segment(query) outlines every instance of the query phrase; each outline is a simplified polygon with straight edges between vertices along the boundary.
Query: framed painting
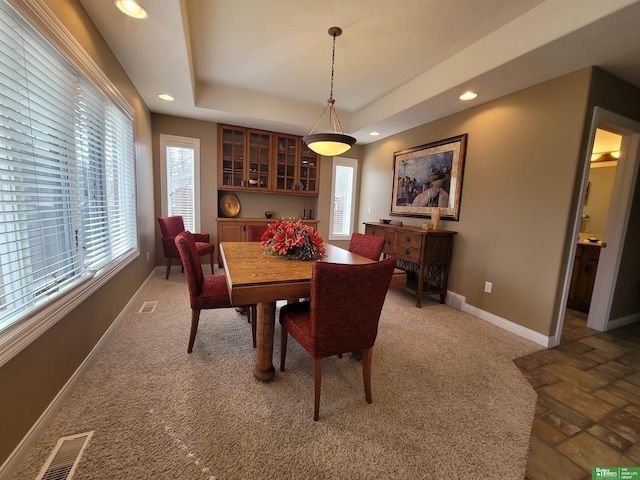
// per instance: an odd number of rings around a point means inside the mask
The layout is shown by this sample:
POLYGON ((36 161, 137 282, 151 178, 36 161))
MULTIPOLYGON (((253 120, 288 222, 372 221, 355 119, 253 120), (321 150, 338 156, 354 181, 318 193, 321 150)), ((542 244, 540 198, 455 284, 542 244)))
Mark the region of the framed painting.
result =
POLYGON ((445 219, 458 220, 459 215, 462 181, 467 137, 467 133, 455 137, 400 151, 394 153, 394 166, 392 200, 390 215, 397 215, 421 217, 430 217, 434 207, 440 208, 441 218, 445 219))

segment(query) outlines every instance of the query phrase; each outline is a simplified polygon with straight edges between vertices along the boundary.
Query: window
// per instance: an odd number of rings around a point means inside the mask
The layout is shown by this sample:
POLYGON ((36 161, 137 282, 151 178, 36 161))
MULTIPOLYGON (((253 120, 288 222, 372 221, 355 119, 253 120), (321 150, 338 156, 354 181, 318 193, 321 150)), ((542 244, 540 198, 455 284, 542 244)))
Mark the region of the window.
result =
MULTIPOLYGON (((65 58, 4 0, 0 0, 0 345, 0 360, 4 360, 10 338, 17 342, 15 331, 42 330, 41 323, 55 322, 92 292, 91 287, 103 283, 137 253, 137 232, 135 186, 135 168, 132 111, 121 109, 122 98, 117 104, 65 58), (77 290, 81 284, 85 296, 77 290)), ((29 2, 34 10, 42 9, 38 2, 29 2)))
POLYGON ((199 150, 200 144, 197 138, 180 137, 160 134, 160 148, 162 171, 161 179, 162 183, 162 194, 163 214, 170 216, 179 215, 183 217, 185 229, 194 232, 200 230, 199 209, 199 161, 200 155, 199 150))
POLYGON ((347 158, 333 157, 332 192, 329 231, 329 240, 349 240, 353 232, 354 212, 355 190, 355 184, 357 176, 357 160, 347 158))

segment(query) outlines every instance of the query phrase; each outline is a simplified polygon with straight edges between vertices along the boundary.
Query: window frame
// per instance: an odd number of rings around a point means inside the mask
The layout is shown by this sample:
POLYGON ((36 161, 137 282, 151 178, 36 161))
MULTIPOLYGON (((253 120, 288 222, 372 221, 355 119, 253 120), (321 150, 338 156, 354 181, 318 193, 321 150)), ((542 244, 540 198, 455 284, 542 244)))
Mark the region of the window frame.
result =
POLYGON ((102 71, 42 0, 6 0, 7 4, 12 7, 70 63, 90 83, 116 107, 123 113, 131 124, 132 158, 133 211, 135 216, 135 248, 129 250, 96 271, 90 271, 76 282, 62 288, 57 296, 29 312, 22 318, 0 331, 0 366, 5 364, 104 285, 140 255, 140 243, 137 227, 138 211, 136 195, 137 189, 137 180, 135 138, 135 111, 107 76, 102 71))
POLYGON ((193 232, 198 232, 201 230, 200 191, 200 139, 198 138, 180 136, 164 134, 159 134, 160 147, 161 181, 161 211, 163 216, 170 216, 169 207, 167 169, 167 158, 166 151, 167 147, 174 147, 189 148, 193 150, 194 159, 193 172, 193 192, 194 228, 193 232))
POLYGON ((333 157, 332 168, 332 180, 331 189, 330 212, 328 240, 349 241, 354 231, 356 203, 356 195, 358 172, 358 160, 353 158, 339 157, 333 157), (338 166, 349 167, 353 169, 353 176, 351 188, 351 205, 349 230, 347 234, 334 234, 334 218, 336 199, 336 172, 338 166))

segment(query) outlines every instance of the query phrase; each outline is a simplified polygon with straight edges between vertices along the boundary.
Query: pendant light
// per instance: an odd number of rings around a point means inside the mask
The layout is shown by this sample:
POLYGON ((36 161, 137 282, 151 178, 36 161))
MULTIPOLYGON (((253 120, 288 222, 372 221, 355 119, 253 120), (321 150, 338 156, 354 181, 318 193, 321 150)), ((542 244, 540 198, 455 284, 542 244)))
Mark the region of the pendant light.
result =
POLYGON ((334 156, 342 154, 351 148, 355 144, 356 139, 344 133, 334 107, 333 89, 335 51, 335 45, 336 37, 341 35, 342 31, 340 27, 331 27, 328 31, 329 35, 333 37, 332 66, 331 71, 330 97, 327 101, 327 105, 307 136, 303 137, 303 141, 310 149, 319 154, 325 156, 334 156), (329 126, 332 132, 328 133, 313 133, 328 109, 329 113, 329 126))

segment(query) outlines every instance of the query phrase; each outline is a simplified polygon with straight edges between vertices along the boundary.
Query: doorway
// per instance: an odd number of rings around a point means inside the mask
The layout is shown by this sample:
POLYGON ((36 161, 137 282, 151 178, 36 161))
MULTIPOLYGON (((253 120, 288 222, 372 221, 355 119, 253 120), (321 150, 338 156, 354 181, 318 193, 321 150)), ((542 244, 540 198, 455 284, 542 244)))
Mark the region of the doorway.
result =
MULTIPOLYGON (((585 162, 579 196, 582 200, 577 208, 572 237, 576 239, 570 250, 563 298, 555 334, 549 346, 553 347, 560 343, 564 322, 565 313, 571 289, 571 282, 574 272, 574 263, 581 237, 586 244, 594 243, 600 246, 599 257, 596 261, 597 267, 592 273, 594 277, 591 297, 588 309, 587 326, 598 331, 605 331, 609 329, 609 318, 629 216, 639 164, 640 123, 597 107, 595 107, 589 139, 589 157, 585 162), (585 232, 589 228, 594 228, 592 222, 587 222, 583 215, 592 215, 585 211, 585 202, 591 201, 590 175, 591 171, 591 156, 602 153, 596 148, 596 135, 599 130, 620 136, 620 153, 617 159, 613 183, 603 231, 600 237, 596 231, 585 232), (594 239, 591 243, 588 238, 594 239)), ((602 160, 612 161, 614 149, 606 150, 602 149, 603 153, 611 154, 602 160)))

